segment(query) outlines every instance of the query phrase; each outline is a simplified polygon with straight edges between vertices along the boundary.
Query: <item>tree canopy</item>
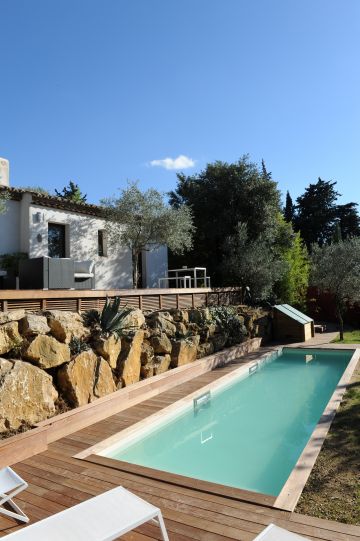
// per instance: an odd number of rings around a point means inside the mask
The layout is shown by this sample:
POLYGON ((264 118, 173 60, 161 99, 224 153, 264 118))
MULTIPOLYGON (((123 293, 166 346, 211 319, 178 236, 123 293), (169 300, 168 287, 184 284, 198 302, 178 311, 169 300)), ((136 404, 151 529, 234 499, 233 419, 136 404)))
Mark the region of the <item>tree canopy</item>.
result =
POLYGON ((286 194, 286 199, 285 206, 283 212, 284 217, 287 223, 293 223, 295 215, 295 205, 294 205, 290 194, 288 190, 286 194))
POLYGON ((70 181, 68 185, 63 188, 62 192, 59 192, 59 191, 55 189, 55 195, 58 197, 69 200, 76 203, 85 203, 87 199, 87 195, 82 193, 79 187, 75 182, 71 181, 70 181))
POLYGON ((108 242, 113 245, 126 246, 131 250, 133 267, 133 286, 137 287, 139 278, 138 265, 138 258, 142 251, 150 251, 166 244, 174 253, 182 253, 192 248, 192 237, 194 230, 191 209, 183 203, 175 208, 170 207, 165 201, 163 194, 153 188, 142 192, 136 183, 131 183, 120 192, 120 196, 104 199, 102 201, 107 222, 108 242))
MULTIPOLYGON (((353 202, 338 206, 337 201, 340 195, 335 188, 337 183, 333 181, 325 181, 319 178, 317 183, 309 185, 305 190, 304 194, 298 197, 294 215, 292 221, 297 231, 299 231, 309 250, 314 242, 321 246, 332 241, 335 231, 337 222, 340 226, 341 236, 343 239, 360 235, 360 219, 357 212, 357 204, 353 202)), ((288 211, 286 205, 284 213, 285 220, 287 219, 288 211)))
POLYGON ((346 308, 347 304, 351 304, 360 299, 360 239, 355 237, 322 246, 314 245, 312 250, 311 263, 312 263, 310 280, 311 284, 323 291, 329 292, 334 298, 335 306, 340 328, 340 339, 343 339, 343 314, 346 308))
POLYGON ((224 254, 225 242, 228 237, 237 233, 238 223, 246 224, 247 240, 252 242, 262 236, 268 235, 276 226, 278 214, 280 210, 280 193, 277 187, 277 183, 271 179, 271 174, 267 172, 264 163, 261 170, 249 160, 248 156, 244 156, 238 161, 231 164, 219 161, 207 165, 205 169, 197 174, 190 176, 181 173, 177 175, 178 181, 176 189, 170 193, 170 202, 173 207, 177 208, 184 204, 188 205, 192 210, 196 232, 193 249, 183 258, 172 259, 175 264, 186 264, 190 266, 202 266, 206 267, 214 285, 221 285, 224 281, 224 254))

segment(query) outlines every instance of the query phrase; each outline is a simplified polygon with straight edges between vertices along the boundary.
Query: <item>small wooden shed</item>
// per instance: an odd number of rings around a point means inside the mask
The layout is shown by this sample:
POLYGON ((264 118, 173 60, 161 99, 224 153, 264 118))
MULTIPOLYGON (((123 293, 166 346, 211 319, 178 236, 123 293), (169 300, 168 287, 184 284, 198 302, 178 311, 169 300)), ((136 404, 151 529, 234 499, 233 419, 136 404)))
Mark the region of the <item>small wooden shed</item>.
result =
POLYGON ((315 336, 314 320, 309 317, 298 310, 287 304, 274 305, 274 337, 278 340, 290 340, 296 342, 303 342, 308 340, 315 336))

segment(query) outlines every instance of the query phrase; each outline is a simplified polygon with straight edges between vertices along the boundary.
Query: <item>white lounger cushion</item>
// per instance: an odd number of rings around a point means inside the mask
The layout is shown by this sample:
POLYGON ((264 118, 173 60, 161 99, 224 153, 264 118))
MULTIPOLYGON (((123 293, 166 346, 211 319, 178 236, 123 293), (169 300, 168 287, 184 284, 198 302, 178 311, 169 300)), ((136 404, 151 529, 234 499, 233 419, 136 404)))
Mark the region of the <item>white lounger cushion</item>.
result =
POLYGON ((111 541, 142 524, 159 516, 160 510, 154 506, 136 496, 122 487, 117 487, 102 494, 63 511, 8 535, 4 539, 18 541, 22 540, 31 541, 111 541))
POLYGON ((253 541, 309 541, 309 539, 298 535, 288 531, 273 524, 270 524, 267 528, 260 533, 253 541))

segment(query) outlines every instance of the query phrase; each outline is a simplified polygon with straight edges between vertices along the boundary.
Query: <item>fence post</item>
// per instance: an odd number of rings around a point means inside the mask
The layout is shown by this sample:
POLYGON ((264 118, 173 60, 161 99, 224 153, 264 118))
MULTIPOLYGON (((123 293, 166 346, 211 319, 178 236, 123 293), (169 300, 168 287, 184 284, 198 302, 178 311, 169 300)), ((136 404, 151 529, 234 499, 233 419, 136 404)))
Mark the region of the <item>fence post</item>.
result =
POLYGON ((159 309, 161 310, 163 306, 162 300, 162 296, 163 295, 159 294, 159 309))

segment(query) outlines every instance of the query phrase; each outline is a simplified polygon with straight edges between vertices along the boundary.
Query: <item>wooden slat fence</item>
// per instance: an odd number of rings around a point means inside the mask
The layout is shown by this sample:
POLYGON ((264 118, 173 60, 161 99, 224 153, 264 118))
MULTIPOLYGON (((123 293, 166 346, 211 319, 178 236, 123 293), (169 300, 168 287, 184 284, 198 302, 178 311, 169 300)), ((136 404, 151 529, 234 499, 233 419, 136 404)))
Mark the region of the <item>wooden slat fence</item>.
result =
POLYGON ((189 288, 187 289, 150 289, 92 290, 0 290, 0 311, 11 311, 19 309, 25 309, 29 311, 52 310, 61 310, 82 312, 91 309, 101 310, 107 297, 112 298, 120 295, 121 301, 121 306, 126 306, 148 310, 152 310, 179 308, 192 308, 204 306, 242 304, 242 288, 221 288, 217 289, 203 288, 189 288))

